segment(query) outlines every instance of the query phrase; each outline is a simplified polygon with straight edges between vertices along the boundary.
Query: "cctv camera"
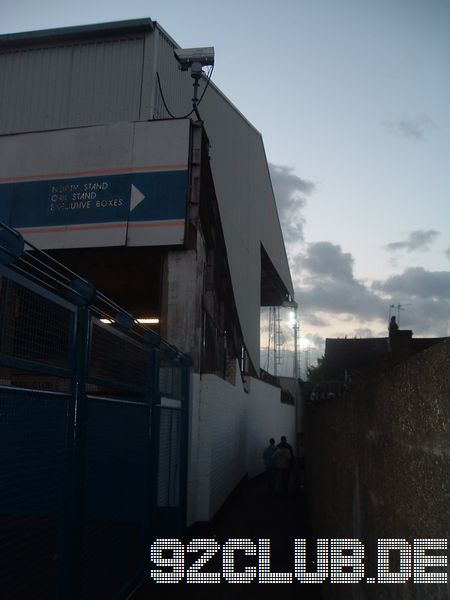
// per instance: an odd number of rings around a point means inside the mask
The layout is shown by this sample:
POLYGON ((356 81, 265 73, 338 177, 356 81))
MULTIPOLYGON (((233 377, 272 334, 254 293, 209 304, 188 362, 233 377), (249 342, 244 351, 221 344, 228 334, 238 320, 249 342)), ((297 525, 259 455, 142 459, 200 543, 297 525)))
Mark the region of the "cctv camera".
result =
POLYGON ((201 48, 179 49, 174 50, 174 55, 179 63, 181 70, 185 71, 195 63, 200 63, 201 66, 214 65, 214 47, 203 47, 201 48))

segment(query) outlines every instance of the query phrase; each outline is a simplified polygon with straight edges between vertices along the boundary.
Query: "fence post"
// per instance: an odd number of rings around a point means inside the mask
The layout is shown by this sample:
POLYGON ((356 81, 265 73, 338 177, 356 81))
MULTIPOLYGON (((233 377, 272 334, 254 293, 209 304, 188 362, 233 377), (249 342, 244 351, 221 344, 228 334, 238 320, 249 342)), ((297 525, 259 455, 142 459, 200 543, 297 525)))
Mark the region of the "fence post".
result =
POLYGON ((85 466, 85 448, 87 417, 86 382, 88 372, 90 339, 90 312, 88 308, 82 306, 77 309, 74 367, 71 385, 71 393, 72 397, 68 416, 70 433, 68 441, 68 466, 66 490, 64 502, 64 516, 62 528, 62 553, 59 574, 59 597, 65 600, 74 600, 79 597, 83 511, 85 466))
POLYGON ((159 366, 160 350, 153 349, 152 354, 153 386, 151 398, 150 417, 150 459, 149 464, 150 468, 149 485, 149 537, 152 538, 156 530, 157 502, 158 480, 159 439, 160 427, 160 413, 159 366))
POLYGON ((189 414, 190 384, 190 367, 184 365, 179 367, 182 369, 182 375, 181 423, 181 428, 180 451, 182 462, 182 469, 180 475, 180 498, 179 527, 181 531, 186 527, 187 513, 188 464, 188 460, 189 446, 188 442, 189 414))
MULTIPOLYGON (((150 544, 152 527, 154 498, 154 464, 152 451, 153 445, 153 419, 156 402, 156 396, 158 391, 157 352, 154 348, 149 348, 148 365, 148 375, 147 392, 148 424, 147 441, 145 450, 146 454, 146 470, 144 477, 146 484, 145 514, 144 537, 144 542, 146 551, 150 544)), ((147 557, 144 562, 147 563, 147 557)))

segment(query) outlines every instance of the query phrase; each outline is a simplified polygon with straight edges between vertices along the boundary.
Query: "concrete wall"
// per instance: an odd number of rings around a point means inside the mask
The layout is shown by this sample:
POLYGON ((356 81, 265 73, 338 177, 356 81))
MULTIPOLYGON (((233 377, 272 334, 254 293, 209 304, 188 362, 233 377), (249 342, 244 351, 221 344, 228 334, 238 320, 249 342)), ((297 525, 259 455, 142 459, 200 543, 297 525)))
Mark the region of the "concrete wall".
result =
POLYGON ((233 385, 214 375, 193 375, 190 420, 188 504, 188 524, 198 521, 211 519, 246 473, 250 478, 263 471, 262 453, 270 437, 275 437, 278 441, 281 435, 286 435, 291 440, 295 440, 295 407, 280 403, 280 389, 252 378, 246 382, 247 393, 241 381, 239 369, 236 369, 237 377, 233 385))
MULTIPOLYGON (((363 382, 345 395, 317 406, 308 414, 306 457, 307 481, 314 524, 314 537, 357 537, 366 544, 366 576, 376 576, 375 548, 377 538, 402 538, 411 543, 414 538, 449 538, 450 514, 448 498, 449 419, 450 343, 446 341, 416 355, 375 379, 363 382)), ((411 583, 402 585, 348 586, 322 586, 324 598, 409 599, 448 598, 445 584, 421 585, 411 583)))
POLYGON ((203 283, 205 263, 205 254, 204 241, 199 232, 196 250, 170 250, 165 257, 165 273, 163 279, 161 326, 161 333, 175 345, 191 356, 195 369, 199 371, 201 362, 202 328, 202 319, 203 315, 202 304, 203 283))

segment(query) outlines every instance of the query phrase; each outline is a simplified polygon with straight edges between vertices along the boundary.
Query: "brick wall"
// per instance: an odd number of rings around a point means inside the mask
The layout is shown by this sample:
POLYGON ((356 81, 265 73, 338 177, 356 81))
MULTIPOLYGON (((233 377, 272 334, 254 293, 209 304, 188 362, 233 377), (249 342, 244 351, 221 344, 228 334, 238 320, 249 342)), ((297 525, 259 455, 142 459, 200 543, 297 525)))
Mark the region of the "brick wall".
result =
MULTIPOLYGON (((362 540, 366 547, 366 576, 376 576, 376 538, 402 538, 410 541, 414 538, 449 538, 450 517, 448 493, 450 354, 450 344, 448 340, 416 355, 372 380, 359 381, 359 385, 342 396, 309 409, 307 418, 306 463, 309 504, 313 520, 313 537, 354 537, 362 540)), ((447 599, 447 585, 421 585, 409 583, 402 585, 322 585, 323 595, 325 599, 367 599, 447 599)))

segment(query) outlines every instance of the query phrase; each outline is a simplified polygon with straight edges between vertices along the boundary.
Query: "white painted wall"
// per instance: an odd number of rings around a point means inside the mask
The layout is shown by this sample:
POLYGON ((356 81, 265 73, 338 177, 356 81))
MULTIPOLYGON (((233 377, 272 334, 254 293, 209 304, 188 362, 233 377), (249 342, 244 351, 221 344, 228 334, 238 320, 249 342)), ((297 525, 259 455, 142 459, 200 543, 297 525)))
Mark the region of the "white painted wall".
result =
POLYGON ((236 385, 231 384, 214 375, 203 375, 193 374, 191 389, 189 447, 188 498, 187 520, 189 525, 197 521, 210 520, 222 505, 238 483, 247 473, 251 478, 263 471, 262 453, 270 437, 275 437, 278 442, 281 435, 285 435, 294 446, 295 438, 295 407, 280 403, 280 389, 250 377, 246 384, 248 393, 244 390, 238 368, 236 385))
POLYGON ((246 395, 241 384, 235 386, 214 375, 204 375, 200 377, 194 373, 190 417, 190 447, 188 483, 188 524, 198 521, 211 519, 240 480, 245 476, 247 469, 245 436, 246 428, 245 401, 246 395))
POLYGON ((198 511, 198 501, 197 501, 199 486, 199 449, 200 427, 200 375, 192 372, 190 381, 191 385, 190 390, 189 415, 188 428, 188 467, 187 490, 187 524, 190 525, 200 518, 197 517, 198 511))
POLYGON ((268 446, 269 440, 272 436, 279 443, 281 436, 285 435, 295 451, 296 427, 296 411, 294 406, 286 404, 280 402, 281 389, 254 378, 249 378, 247 384, 249 392, 247 403, 247 437, 248 459, 248 477, 253 477, 264 471, 264 464, 262 458, 262 452, 268 446))

